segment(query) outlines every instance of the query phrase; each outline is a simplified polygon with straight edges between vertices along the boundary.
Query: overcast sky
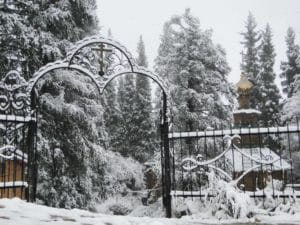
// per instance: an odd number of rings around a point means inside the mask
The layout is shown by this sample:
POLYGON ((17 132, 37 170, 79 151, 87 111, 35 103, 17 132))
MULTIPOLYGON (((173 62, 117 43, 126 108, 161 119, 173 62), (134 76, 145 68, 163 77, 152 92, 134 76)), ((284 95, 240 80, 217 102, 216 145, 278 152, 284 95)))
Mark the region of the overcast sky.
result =
POLYGON ((240 66, 241 58, 240 53, 242 49, 240 42, 242 40, 240 32, 244 30, 245 23, 249 10, 255 16, 259 29, 263 29, 268 22, 270 24, 274 34, 273 41, 277 53, 275 70, 279 75, 280 69, 280 61, 286 59, 285 50, 286 52, 285 38, 287 27, 291 26, 295 29, 297 37, 297 43, 300 44, 300 0, 98 0, 98 15, 102 29, 105 34, 110 27, 114 38, 126 46, 133 55, 136 55, 136 46, 140 35, 142 35, 145 43, 147 56, 151 67, 156 56, 162 32, 163 24, 170 19, 173 14, 184 14, 185 8, 190 8, 193 15, 199 18, 202 29, 213 29, 213 41, 222 45, 225 49, 227 53, 227 60, 232 70, 229 76, 229 81, 236 83, 240 75, 240 66))

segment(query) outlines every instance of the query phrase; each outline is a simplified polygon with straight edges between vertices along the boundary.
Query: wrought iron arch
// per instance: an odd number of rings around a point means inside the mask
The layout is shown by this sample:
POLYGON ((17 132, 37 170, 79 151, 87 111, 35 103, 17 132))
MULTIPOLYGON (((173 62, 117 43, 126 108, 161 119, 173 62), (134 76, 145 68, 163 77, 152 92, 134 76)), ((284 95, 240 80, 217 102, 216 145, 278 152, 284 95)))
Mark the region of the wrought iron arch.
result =
POLYGON ((90 78, 96 86, 99 92, 99 94, 101 94, 101 90, 99 82, 97 81, 97 77, 90 71, 81 66, 75 65, 71 65, 66 61, 55 61, 57 62, 47 64, 35 73, 34 73, 33 77, 29 80, 27 88, 27 93, 32 97, 33 92, 39 80, 43 78, 46 75, 53 71, 63 69, 76 71, 90 78))
POLYGON ((123 72, 115 74, 107 79, 103 85, 101 90, 101 94, 103 94, 103 92, 109 83, 116 78, 120 76, 130 74, 134 74, 144 76, 149 78, 155 82, 160 88, 163 92, 167 93, 165 85, 163 83, 156 79, 156 76, 152 73, 148 71, 144 70, 138 70, 140 71, 127 72, 123 72))
POLYGON ((69 66, 77 65, 81 66, 90 71, 95 75, 95 79, 99 84, 101 94, 109 83, 116 77, 126 74, 135 74, 148 77, 156 82, 163 92, 162 99, 161 124, 161 149, 162 183, 163 203, 167 217, 171 217, 171 179, 170 162, 169 141, 168 137, 169 129, 169 124, 171 116, 171 107, 172 102, 169 90, 167 84, 162 78, 137 64, 128 50, 121 44, 111 39, 96 36, 92 36, 77 42, 71 50, 66 59, 69 63, 69 66), (104 52, 106 53, 104 57, 104 52))
POLYGON ((166 107, 168 118, 166 118, 170 123, 172 101, 170 93, 168 87, 167 83, 158 75, 147 69, 138 65, 134 58, 128 50, 121 44, 113 39, 96 36, 92 36, 84 39, 78 42, 72 47, 67 55, 66 61, 68 61, 70 67, 77 65, 81 66, 90 71, 94 74, 95 80, 97 81, 100 88, 100 93, 102 94, 108 83, 115 78, 122 75, 127 74, 135 74, 148 77, 154 81, 161 89, 164 95, 166 95, 166 107), (100 53, 107 52, 105 58, 102 54, 103 65, 99 65, 99 60, 101 60, 101 56, 97 55, 97 50, 101 50, 100 53), (103 72, 98 69, 102 67, 103 72), (98 67, 94 66, 98 64, 98 67))
POLYGON ((119 76, 126 74, 135 74, 148 77, 154 81, 160 88, 165 96, 166 102, 166 120, 170 123, 172 99, 167 84, 160 76, 145 68, 137 65, 135 60, 127 49, 122 45, 120 43, 109 38, 105 38, 97 36, 93 36, 84 39, 76 43, 67 54, 67 57, 62 61, 57 61, 46 65, 40 68, 32 77, 28 82, 27 91, 28 95, 32 98, 33 90, 40 79, 50 72, 60 69, 75 70, 91 78, 91 79, 96 86, 101 95, 110 81, 119 76), (103 57, 101 63, 101 56, 97 55, 97 51, 102 49, 102 53, 106 52, 110 53, 103 57))

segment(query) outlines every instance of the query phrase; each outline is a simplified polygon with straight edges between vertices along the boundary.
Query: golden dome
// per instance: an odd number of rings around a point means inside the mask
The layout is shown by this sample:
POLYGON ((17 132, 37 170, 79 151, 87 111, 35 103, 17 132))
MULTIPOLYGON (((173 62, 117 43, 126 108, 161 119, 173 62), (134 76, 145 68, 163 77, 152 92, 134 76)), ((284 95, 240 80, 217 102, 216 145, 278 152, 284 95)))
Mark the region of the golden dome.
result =
POLYGON ((253 83, 248 80, 247 76, 246 76, 243 74, 241 74, 241 76, 240 80, 236 85, 237 89, 248 90, 246 89, 251 89, 253 87, 253 83))

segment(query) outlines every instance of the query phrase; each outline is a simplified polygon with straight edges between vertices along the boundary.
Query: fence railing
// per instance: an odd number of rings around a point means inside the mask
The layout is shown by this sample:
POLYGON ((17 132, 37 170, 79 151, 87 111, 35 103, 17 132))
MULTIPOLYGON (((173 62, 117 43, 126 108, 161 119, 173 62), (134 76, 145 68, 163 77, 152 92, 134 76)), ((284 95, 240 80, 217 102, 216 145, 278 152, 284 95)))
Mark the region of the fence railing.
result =
POLYGON ((169 133, 171 158, 172 196, 188 198, 187 197, 195 198, 214 197, 215 193, 212 187, 216 185, 212 182, 221 180, 232 185, 239 191, 249 194, 250 197, 259 198, 265 198, 268 196, 275 198, 300 198, 300 125, 298 120, 294 123, 283 126, 271 127, 237 127, 225 129, 189 132, 173 132, 169 133))
POLYGON ((5 120, 0 120, 0 182, 0 198, 8 198, 17 197, 25 199, 27 195, 27 189, 28 185, 27 181, 28 151, 28 144, 25 137, 27 136, 28 132, 27 121, 24 116, 22 123, 19 119, 15 118, 15 121, 5 120))
POLYGON ((33 189, 34 174, 29 171, 35 171, 35 165, 34 159, 36 140, 36 111, 31 106, 31 99, 26 93, 27 82, 25 80, 18 71, 13 70, 6 74, 6 76, 0 80, 0 198, 10 198, 17 197, 29 200, 29 189, 33 189))

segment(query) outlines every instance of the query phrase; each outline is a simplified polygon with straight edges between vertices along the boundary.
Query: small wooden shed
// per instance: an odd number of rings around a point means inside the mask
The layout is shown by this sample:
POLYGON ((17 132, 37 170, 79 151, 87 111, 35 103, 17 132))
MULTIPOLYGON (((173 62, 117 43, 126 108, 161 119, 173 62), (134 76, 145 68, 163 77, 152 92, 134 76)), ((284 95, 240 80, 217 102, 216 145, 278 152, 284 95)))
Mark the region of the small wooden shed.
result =
POLYGON ((248 174, 243 177, 238 184, 239 186, 243 185, 246 191, 254 191, 265 188, 268 180, 272 178, 278 180, 283 181, 283 185, 287 180, 287 171, 291 169, 291 165, 287 161, 280 157, 273 151, 267 147, 245 148, 240 149, 241 152, 235 149, 233 149, 225 154, 226 162, 229 169, 232 173, 232 178, 235 179, 241 176, 245 171, 252 170, 248 174), (267 165, 259 163, 259 161, 270 162, 274 162, 274 163, 267 165), (246 157, 251 155, 251 158, 246 157), (242 151, 245 155, 241 154, 242 151), (256 160, 252 160, 252 158, 256 160))

